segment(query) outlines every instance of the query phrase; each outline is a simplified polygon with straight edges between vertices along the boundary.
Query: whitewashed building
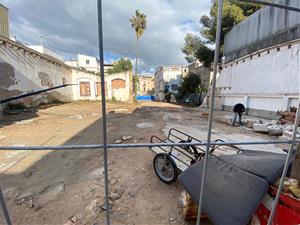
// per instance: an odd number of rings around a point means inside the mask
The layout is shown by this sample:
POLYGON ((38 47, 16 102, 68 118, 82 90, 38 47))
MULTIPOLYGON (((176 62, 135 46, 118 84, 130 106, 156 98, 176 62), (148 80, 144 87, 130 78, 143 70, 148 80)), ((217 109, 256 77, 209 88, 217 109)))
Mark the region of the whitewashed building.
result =
MULTIPOLYGON (((78 54, 76 60, 73 60, 65 61, 66 64, 71 66, 74 67, 83 68, 87 70, 88 71, 96 73, 100 73, 100 60, 95 57, 85 55, 81 54, 78 54)), ((106 71, 114 66, 111 64, 105 64, 104 67, 105 74, 106 73, 108 72, 106 71)))
MULTIPOLYGON (((244 21, 233 28, 225 37, 225 62, 217 82, 216 108, 231 111, 234 104, 241 102, 247 108, 246 113, 250 115, 266 118, 276 118, 278 111, 289 111, 291 107, 296 106, 299 95, 300 85, 300 14, 276 8, 264 7, 244 21)), ((289 4, 296 7, 300 7, 300 2, 296 0, 290 0, 289 4)), ((284 4, 283 0, 280 1, 284 4)))
POLYGON ((187 75, 188 71, 188 67, 186 66, 174 65, 172 66, 159 66, 156 70, 154 75, 155 87, 154 86, 155 99, 158 101, 164 101, 164 95, 165 90, 168 90, 168 92, 175 93, 178 91, 178 87, 180 87, 182 82, 182 78, 187 75))
MULTIPOLYGON (((66 84, 72 84, 72 85, 57 89, 49 92, 20 99, 13 102, 27 106, 37 105, 41 103, 50 103, 58 100, 64 102, 79 100, 100 100, 101 96, 100 77, 97 73, 77 67, 71 67, 60 60, 48 54, 44 54, 40 52, 14 41, 0 35, 0 100, 2 100, 20 95, 55 87, 66 84)), ((105 75, 105 87, 107 100, 114 99, 118 101, 132 101, 132 75, 130 71, 119 73, 105 75)))

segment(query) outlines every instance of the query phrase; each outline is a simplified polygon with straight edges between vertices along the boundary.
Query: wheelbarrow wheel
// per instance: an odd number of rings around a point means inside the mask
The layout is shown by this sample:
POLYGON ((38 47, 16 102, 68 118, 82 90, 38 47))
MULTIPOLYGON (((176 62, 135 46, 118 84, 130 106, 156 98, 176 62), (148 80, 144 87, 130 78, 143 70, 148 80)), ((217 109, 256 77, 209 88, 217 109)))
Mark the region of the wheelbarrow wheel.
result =
POLYGON ((159 153, 155 155, 153 162, 153 166, 156 174, 161 181, 167 184, 170 184, 176 181, 177 179, 178 174, 178 170, 176 165, 174 161, 168 154, 163 153, 159 153))

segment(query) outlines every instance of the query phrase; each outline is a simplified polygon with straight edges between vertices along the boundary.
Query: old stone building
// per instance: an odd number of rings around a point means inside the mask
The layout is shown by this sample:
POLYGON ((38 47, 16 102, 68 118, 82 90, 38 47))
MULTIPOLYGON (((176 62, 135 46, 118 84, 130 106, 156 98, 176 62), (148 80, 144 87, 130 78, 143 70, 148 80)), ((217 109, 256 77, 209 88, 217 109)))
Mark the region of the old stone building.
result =
POLYGON ((143 76, 139 76, 138 89, 138 95, 144 96, 147 95, 153 95, 154 93, 154 77, 150 75, 148 75, 143 76))
POLYGON ((189 72, 196 74, 200 77, 201 81, 201 87, 204 89, 208 90, 210 83, 211 79, 211 72, 210 68, 205 67, 199 60, 196 60, 196 61, 188 65, 188 68, 189 72))
POLYGON ((186 66, 174 65, 172 66, 160 66, 156 69, 154 77, 155 81, 155 99, 159 101, 164 101, 165 91, 167 91, 172 93, 176 93, 178 91, 178 87, 180 87, 182 82, 182 78, 188 74, 188 67, 186 66))

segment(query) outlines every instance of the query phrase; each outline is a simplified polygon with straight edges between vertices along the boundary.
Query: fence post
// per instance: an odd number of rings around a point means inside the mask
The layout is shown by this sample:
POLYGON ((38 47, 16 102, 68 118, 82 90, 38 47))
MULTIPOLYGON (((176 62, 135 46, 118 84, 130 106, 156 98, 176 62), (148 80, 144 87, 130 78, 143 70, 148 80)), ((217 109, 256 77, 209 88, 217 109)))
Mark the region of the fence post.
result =
POLYGON ((9 214, 6 206, 5 201, 1 187, 0 185, 0 202, 2 210, 4 215, 5 221, 7 225, 12 225, 12 222, 11 222, 9 214))
POLYGON ((0 103, 0 121, 4 120, 4 105, 0 103))
POLYGON ((197 220, 196 224, 199 225, 201 224, 202 204, 204 192, 207 166, 209 150, 210 150, 211 141, 211 137, 213 121, 214 104, 215 100, 216 79, 218 71, 218 63, 219 59, 220 43, 221 34, 222 22, 222 18, 223 0, 219 0, 218 3, 218 11, 217 24, 217 28, 214 57, 214 65, 212 83, 211 88, 210 105, 208 122, 207 141, 206 149, 203 168, 202 178, 199 197, 198 208, 197 220))

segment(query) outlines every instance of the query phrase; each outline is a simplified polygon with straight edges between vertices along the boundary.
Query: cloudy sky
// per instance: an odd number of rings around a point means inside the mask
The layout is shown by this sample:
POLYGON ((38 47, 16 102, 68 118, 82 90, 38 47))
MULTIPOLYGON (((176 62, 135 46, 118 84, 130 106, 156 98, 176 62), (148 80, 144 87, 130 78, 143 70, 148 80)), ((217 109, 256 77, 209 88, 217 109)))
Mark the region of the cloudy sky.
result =
MULTIPOLYGON (((184 37, 186 33, 197 33, 199 30, 199 18, 204 14, 208 13, 211 0, 103 0, 103 11, 105 62, 109 63, 120 57, 129 57, 133 58, 135 53, 135 35, 130 25, 129 20, 137 8, 146 14, 148 22, 148 28, 141 40, 140 51, 140 72, 147 72, 151 71, 160 65, 185 64, 184 56, 180 50, 184 42, 184 37)), ((40 44, 40 36, 43 36, 46 45, 62 54, 67 59, 74 58, 77 53, 85 54, 94 56, 98 56, 97 27, 97 0, 0 0, 1 3, 7 6, 10 10, 10 30, 11 36, 15 36, 20 41, 30 44, 40 44)))

